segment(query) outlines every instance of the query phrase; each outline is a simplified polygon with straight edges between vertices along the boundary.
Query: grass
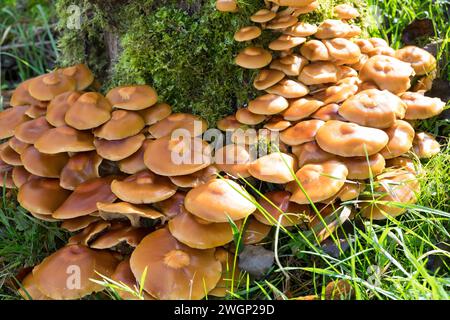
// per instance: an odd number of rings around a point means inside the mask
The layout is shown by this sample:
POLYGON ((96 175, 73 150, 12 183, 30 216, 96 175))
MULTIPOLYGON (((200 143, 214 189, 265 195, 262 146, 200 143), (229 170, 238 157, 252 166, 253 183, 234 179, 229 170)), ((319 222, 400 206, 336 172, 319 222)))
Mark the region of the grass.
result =
MULTIPOLYGON (((450 255, 440 244, 450 244, 449 228, 450 220, 450 149, 448 138, 450 131, 449 120, 435 118, 421 122, 421 129, 440 136, 443 147, 441 153, 428 161, 417 163, 425 173, 420 178, 421 190, 417 204, 409 205, 406 213, 396 218, 391 218, 383 222, 368 221, 357 218, 340 227, 330 238, 335 250, 331 252, 320 245, 314 235, 302 228, 273 228, 271 240, 263 245, 276 252, 276 263, 263 279, 252 281, 246 273, 237 280, 239 288, 231 292, 227 299, 290 299, 312 294, 325 299, 325 286, 329 281, 340 279, 348 280, 353 286, 355 299, 409 300, 426 299, 449 299, 450 283, 448 259, 450 255), (443 262, 436 270, 430 257, 441 257, 443 262)), ((0 299, 18 299, 17 295, 12 288, 11 278, 23 267, 32 266, 64 243, 68 235, 53 223, 43 222, 31 217, 16 203, 14 195, 3 192, 0 201, 0 299)), ((19 13, 9 0, 0 13, 0 46, 24 44, 1 50, 2 61, 11 58, 15 64, 13 76, 2 71, 2 90, 14 83, 44 72, 51 68, 57 53, 48 18, 52 13, 43 1, 32 1, 31 18, 19 13), (34 45, 36 30, 44 45, 34 45)), ((370 35, 384 37, 395 47, 400 47, 402 31, 415 18, 431 18, 436 34, 426 42, 442 39, 437 58, 444 62, 439 69, 440 77, 450 79, 449 63, 450 59, 449 44, 450 27, 445 7, 448 1, 420 0, 388 0, 384 1, 368 0, 368 8, 372 10, 376 5, 383 16, 369 29, 370 35)), ((129 290, 120 284, 103 279, 112 299, 118 299, 117 290, 129 290)), ((235 238, 238 243, 243 231, 235 231, 235 238)), ((257 195, 260 190, 249 188, 251 193, 257 195)))

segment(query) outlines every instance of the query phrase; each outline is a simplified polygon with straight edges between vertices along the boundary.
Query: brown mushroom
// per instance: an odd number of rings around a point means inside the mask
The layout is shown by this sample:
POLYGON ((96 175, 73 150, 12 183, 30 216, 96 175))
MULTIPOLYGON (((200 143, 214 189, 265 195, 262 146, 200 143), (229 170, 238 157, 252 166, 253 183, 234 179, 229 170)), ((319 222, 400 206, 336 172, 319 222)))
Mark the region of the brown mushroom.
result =
POLYGON ((65 189, 69 190, 73 190, 79 185, 91 179, 99 177, 99 167, 103 159, 94 151, 90 152, 84 152, 76 154, 69 159, 67 163, 62 170, 60 174, 60 185, 65 189))
POLYGON ((89 216, 84 216, 72 219, 69 219, 62 222, 61 227, 62 228, 70 232, 74 232, 79 231, 86 228, 93 223, 98 221, 102 218, 93 216, 87 215, 89 216))
POLYGON ((129 174, 134 174, 144 170, 147 168, 144 162, 144 154, 147 147, 151 140, 147 139, 143 141, 142 145, 139 149, 139 150, 134 153, 130 156, 124 159, 119 161, 118 164, 120 171, 129 174))
POLYGON ((50 154, 56 154, 64 152, 82 152, 95 150, 95 147, 93 143, 94 137, 90 132, 83 132, 67 126, 62 126, 48 130, 35 141, 35 146, 40 152, 50 154))
POLYGON ((145 124, 142 118, 138 113, 130 111, 122 110, 117 110, 112 112, 111 119, 100 127, 94 130, 94 134, 96 137, 108 140, 119 140, 133 136, 139 133, 144 128, 145 124))
POLYGON ((440 152, 440 145, 433 136, 424 132, 420 132, 415 135, 413 142, 413 150, 416 155, 421 159, 425 158, 430 158, 440 152))
POLYGON ((345 20, 355 19, 355 18, 359 17, 359 13, 352 5, 348 4, 341 4, 334 7, 333 11, 335 15, 336 16, 340 19, 345 20))
POLYGON ((30 108, 27 106, 17 106, 15 107, 9 108, 0 112, 0 139, 3 139, 11 137, 14 135, 14 131, 17 126, 30 120, 30 118, 26 115, 26 111, 30 108))
POLYGON ((93 249, 104 250, 108 249, 110 250, 119 249, 115 251, 125 250, 126 251, 133 250, 139 243, 149 232, 144 228, 138 228, 131 226, 126 226, 120 228, 107 230, 106 233, 101 234, 89 244, 89 247, 93 249), (125 245, 127 249, 122 249, 121 246, 125 245))
POLYGON ((285 120, 292 121, 298 121, 307 118, 312 114, 316 112, 318 109, 324 105, 324 103, 318 100, 313 99, 309 98, 298 98, 300 99, 289 100, 289 107, 285 110, 284 110, 282 114, 285 120))
POLYGON ((157 103, 157 104, 151 107, 141 110, 138 111, 141 116, 144 120, 145 124, 150 126, 162 120, 167 117, 172 113, 172 109, 170 105, 166 103, 157 103))
POLYGON ((242 228, 243 230, 241 238, 241 242, 245 245, 259 244, 268 236, 271 230, 271 226, 264 224, 260 222, 251 215, 247 220, 247 221, 244 227, 242 228))
POLYGON ((374 177, 382 173, 385 168, 385 159, 379 152, 367 158, 365 156, 363 157, 341 158, 340 161, 344 163, 348 170, 348 174, 347 179, 353 179, 364 180, 370 178, 371 176, 374 177))
POLYGON ((333 83, 338 81, 338 74, 339 70, 336 65, 330 62, 315 62, 305 66, 302 70, 298 78, 301 82, 307 85, 314 85, 328 83, 333 83))
POLYGON ((77 99, 81 96, 81 92, 74 91, 70 91, 61 94, 52 99, 48 105, 45 117, 50 124, 55 127, 66 126, 65 117, 67 111, 77 99))
POLYGON ((262 115, 255 114, 251 112, 246 108, 242 108, 238 109, 235 115, 237 121, 238 121, 243 124, 248 125, 257 125, 261 123, 265 120, 266 120, 266 116, 262 115))
MULTIPOLYGON (((19 188, 24 184, 31 179, 38 178, 40 178, 30 173, 22 166, 14 166, 12 170, 12 179, 16 188, 19 188)), ((0 173, 3 174, 4 172, 0 167, 0 173)))
POLYGON ((275 152, 261 157, 251 163, 250 164, 248 170, 251 175, 259 180, 264 181, 271 183, 277 183, 282 184, 294 180, 293 172, 295 172, 297 164, 296 165, 296 160, 293 156, 279 152, 275 152))
POLYGON ((269 43, 269 47, 271 50, 278 51, 284 51, 289 50, 298 46, 306 41, 306 38, 302 37, 295 37, 290 35, 284 34, 281 35, 281 36, 269 43))
POLYGON ((283 79, 273 86, 265 90, 270 94, 273 94, 281 96, 285 98, 299 98, 304 96, 309 93, 309 89, 303 84, 293 80, 287 79, 283 79))
POLYGON ((42 117, 25 122, 21 124, 15 128, 14 133, 15 137, 21 141, 26 143, 31 144, 35 143, 44 133, 53 127, 48 123, 45 117, 42 117))
POLYGON ((30 145, 31 146, 27 147, 20 156, 21 161, 26 170, 31 173, 37 176, 49 178, 59 178, 62 170, 69 160, 69 156, 65 153, 53 154, 45 154, 38 151, 34 146, 30 145))
POLYGON ((142 298, 140 296, 140 289, 138 283, 131 270, 130 265, 130 258, 127 258, 120 262, 117 266, 114 272, 111 276, 111 280, 119 283, 123 286, 127 286, 127 289, 122 291, 120 287, 116 291, 120 298, 124 300, 138 300, 142 299, 147 300, 154 300, 154 298, 147 293, 142 291, 142 298), (134 291, 133 293, 129 291, 134 291))
POLYGON ((74 79, 76 84, 76 90, 84 90, 91 85, 94 81, 94 76, 90 69, 84 64, 78 64, 73 66, 64 68, 62 69, 58 69, 57 72, 74 79))
POLYGON ((262 68, 268 65, 272 60, 272 56, 270 52, 262 48, 256 47, 248 47, 241 51, 238 55, 235 60, 236 64, 244 68, 251 69, 257 69, 262 68))
POLYGON ((153 204, 154 208, 155 207, 163 213, 169 219, 174 217, 181 213, 184 208, 184 201, 186 194, 183 192, 177 191, 172 197, 166 200, 153 204))
POLYGON ((256 12, 250 17, 250 20, 257 23, 264 23, 268 22, 276 17, 276 13, 271 11, 272 10, 265 9, 261 9, 256 12))
POLYGON ((325 122, 321 120, 306 120, 300 122, 289 128, 280 133, 280 137, 281 141, 286 144, 292 146, 299 145, 310 141, 314 141, 317 132, 321 126, 325 124, 325 122))
POLYGON ((97 152, 102 158, 107 159, 113 161, 119 161, 128 158, 140 149, 146 137, 142 134, 137 134, 137 135, 126 138, 119 140, 107 140, 95 138, 94 142, 97 152))
POLYGON ((246 178, 250 176, 248 169, 249 165, 252 160, 249 149, 244 146, 235 144, 229 144, 215 151, 215 165, 219 170, 223 171, 232 176, 240 178, 246 178))
POLYGON ((10 104, 12 107, 25 106, 35 106, 43 108, 47 107, 46 106, 46 102, 41 101, 34 98, 29 94, 29 90, 28 90, 30 82, 35 78, 33 78, 24 81, 18 85, 16 89, 13 92, 10 100, 10 104))
POLYGON ((335 120, 346 121, 343 117, 339 115, 339 111, 340 105, 335 103, 331 103, 320 108, 314 113, 311 116, 312 118, 317 119, 324 121, 335 120))
POLYGON ((409 120, 426 119, 438 115, 444 110, 445 104, 441 99, 428 97, 416 92, 405 92, 400 96, 402 100, 407 106, 406 110, 405 119, 409 120))
POLYGON ((182 131, 180 130, 186 131, 187 130, 191 137, 199 136, 206 131, 208 127, 206 121, 197 116, 185 113, 176 113, 170 115, 156 123, 150 126, 148 130, 152 137, 157 139, 171 134, 177 130, 182 131))
POLYGON ((322 22, 318 27, 317 32, 313 35, 319 39, 329 39, 347 37, 352 30, 351 26, 347 24, 340 20, 327 19, 322 22))
POLYGON ((389 137, 389 141, 385 148, 379 152, 387 159, 395 158, 402 155, 410 150, 412 146, 415 133, 414 129, 407 121, 397 120, 392 127, 385 130, 389 137))
POLYGON ((325 44, 322 42, 318 40, 309 40, 302 45, 300 49, 300 53, 307 59, 311 61, 326 61, 331 60, 330 57, 328 50, 325 44))
POLYGON ((261 30, 259 27, 255 26, 249 26, 239 29, 234 35, 234 40, 240 42, 249 41, 258 38, 261 34, 261 30))
POLYGON ((216 4, 215 5, 217 10, 223 12, 234 12, 238 11, 238 8, 236 0, 216 0, 216 4))
POLYGON ((237 265, 234 261, 235 255, 229 252, 222 248, 217 248, 215 254, 216 259, 220 261, 222 265, 222 278, 214 289, 208 293, 208 296, 221 297, 225 297, 230 290, 232 286, 237 287, 240 275, 240 271, 237 265))
POLYGON ((282 71, 271 69, 262 69, 264 70, 260 70, 258 74, 255 78, 253 83, 254 87, 258 90, 264 90, 276 84, 282 80, 285 76, 285 75, 282 71))
POLYGON ((164 218, 164 215, 149 206, 145 205, 137 205, 126 202, 104 203, 100 202, 96 204, 99 211, 99 215, 102 219, 107 220, 118 220, 128 219, 133 227, 141 227, 141 219, 152 219, 152 220, 164 218))
POLYGON ((291 26, 295 25, 298 21, 297 18, 290 15, 277 15, 277 16, 269 21, 266 26, 267 29, 274 29, 272 30, 280 29, 284 29, 291 26))
POLYGON ((35 78, 31 80, 28 86, 28 90, 31 96, 36 99, 42 101, 50 101, 55 97, 60 94, 68 91, 72 91, 76 89, 76 81, 72 78, 58 72, 52 72, 35 78))
POLYGON ((32 119, 40 118, 41 117, 45 117, 47 109, 44 107, 30 106, 25 113, 26 115, 32 119))
POLYGON ((361 54, 360 48, 356 44, 349 40, 344 38, 335 38, 328 40, 322 40, 325 45, 332 60, 336 61, 337 64, 353 64, 351 62, 355 63, 359 61, 359 57, 361 54))
POLYGON ((146 109, 152 106, 157 102, 158 98, 156 91, 151 87, 147 85, 135 85, 131 86, 125 86, 117 87, 111 90, 107 93, 106 97, 115 108, 129 110, 133 111, 146 109))
POLYGON ((299 22, 294 25, 290 27, 287 28, 284 32, 285 34, 297 37, 305 37, 313 35, 317 30, 317 26, 304 22, 299 22))
POLYGON ((5 163, 11 166, 21 166, 22 164, 21 155, 19 154, 15 151, 6 143, 5 144, 1 149, 0 147, 0 160, 1 160, 5 163))
POLYGON ((431 73, 436 67, 436 60, 432 54, 425 50, 414 46, 407 46, 400 49, 395 52, 395 57, 400 60, 405 62, 410 63, 415 72, 416 75, 423 75, 431 73))
POLYGON ((319 5, 319 1, 315 0, 317 1, 313 1, 305 5, 299 6, 295 6, 292 15, 296 17, 300 16, 299 15, 308 13, 312 12, 317 9, 319 5))
POLYGON ((213 164, 201 170, 196 172, 189 175, 169 177, 170 181, 175 185, 181 188, 193 188, 198 186, 217 176, 218 170, 213 164))
POLYGON ((315 164, 324 162, 328 160, 336 159, 336 156, 330 153, 323 151, 314 140, 303 144, 292 147, 292 153, 296 156, 298 160, 298 164, 300 168, 306 164, 315 163, 315 164))
POLYGON ((44 295, 38 288, 36 285, 36 281, 34 280, 33 273, 31 272, 21 281, 21 286, 18 291, 22 298, 26 300, 52 300, 48 296, 44 295))
POLYGON ((289 76, 298 76, 305 65, 309 63, 307 59, 299 55, 293 54, 289 54, 279 58, 272 61, 270 65, 270 69, 278 70, 289 76))
POLYGON ((249 111, 256 114, 267 115, 271 115, 279 113, 288 108, 289 104, 287 100, 283 97, 278 95, 272 94, 266 94, 255 99, 249 102, 248 107, 249 111))
POLYGON ((112 107, 109 101, 99 93, 89 92, 81 95, 71 106, 67 111, 65 115, 65 121, 67 125, 79 130, 85 130, 95 128, 107 122, 111 117, 111 113, 112 107))

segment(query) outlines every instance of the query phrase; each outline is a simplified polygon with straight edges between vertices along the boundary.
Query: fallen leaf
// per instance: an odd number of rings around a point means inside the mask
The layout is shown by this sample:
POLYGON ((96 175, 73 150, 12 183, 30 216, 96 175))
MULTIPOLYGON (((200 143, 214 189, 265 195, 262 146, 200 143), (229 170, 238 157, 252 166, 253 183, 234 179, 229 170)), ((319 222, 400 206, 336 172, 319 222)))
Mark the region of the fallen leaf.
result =
POLYGON ((270 269, 274 262, 274 252, 268 250, 261 246, 252 245, 248 245, 244 247, 244 249, 239 255, 239 268, 242 270, 248 272, 252 276, 256 278, 260 278, 270 269))

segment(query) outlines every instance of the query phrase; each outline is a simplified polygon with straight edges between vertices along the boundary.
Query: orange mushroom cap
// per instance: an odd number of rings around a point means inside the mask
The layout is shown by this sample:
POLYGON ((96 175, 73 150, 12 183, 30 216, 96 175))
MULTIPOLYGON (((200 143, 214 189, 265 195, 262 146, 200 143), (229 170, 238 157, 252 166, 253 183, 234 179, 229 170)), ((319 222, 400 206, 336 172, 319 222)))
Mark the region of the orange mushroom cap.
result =
POLYGON ((23 165, 27 171, 37 176, 49 178, 59 178, 62 170, 67 163, 69 159, 68 155, 66 153, 54 154, 45 154, 38 151, 34 146, 30 145, 31 146, 27 147, 20 156, 23 165))
POLYGON ((13 136, 15 128, 21 124, 26 122, 30 120, 30 117, 27 116, 26 113, 30 106, 17 106, 15 107, 9 108, 0 112, 0 139, 8 138, 13 136))
POLYGON ((79 130, 85 130, 95 128, 107 122, 111 117, 111 113, 112 107, 109 101, 99 93, 89 92, 81 95, 71 106, 67 111, 65 117, 65 122, 70 126, 79 130))
POLYGON ((68 110, 72 105, 81 96, 82 92, 72 91, 68 91, 70 92, 65 92, 57 96, 51 100, 47 107, 47 111, 45 116, 48 122, 55 127, 65 126, 66 124, 65 120, 65 116, 68 110))
POLYGON ((97 152, 102 158, 107 159, 113 161, 119 161, 125 159, 129 157, 139 150, 142 146, 145 140, 145 136, 142 134, 137 134, 137 135, 126 138, 120 140, 116 140, 94 139, 94 144, 96 148, 97 152))
POLYGON ((115 108, 129 110, 142 110, 152 106, 157 102, 158 98, 156 91, 151 87, 147 85, 135 85, 133 86, 125 86, 117 87, 111 90, 107 93, 106 97, 115 108))
POLYGON ((56 154, 64 152, 82 152, 95 150, 95 147, 93 143, 94 137, 90 132, 83 132, 67 126, 62 126, 48 130, 35 141, 35 146, 40 152, 50 154, 56 154))
POLYGON ((69 159, 67 163, 62 170, 60 174, 60 185, 65 189, 69 190, 73 190, 79 185, 91 179, 99 177, 99 167, 103 159, 99 156, 94 152, 85 152, 76 154, 69 159))
POLYGON ((60 69, 56 71, 66 76, 74 79, 76 84, 76 90, 84 90, 91 85, 94 81, 94 76, 90 69, 84 64, 78 64, 73 66, 60 69))
POLYGON ((74 91, 76 88, 76 81, 72 78, 65 75, 59 72, 52 72, 35 78, 30 81, 28 88, 30 95, 34 98, 41 101, 50 101, 58 95, 65 92, 70 91, 74 91))
POLYGON ((119 140, 124 139, 137 134, 141 132, 145 125, 144 121, 138 113, 130 111, 122 110, 117 110, 112 112, 111 119, 100 127, 94 130, 94 134, 96 137, 108 140, 119 140))

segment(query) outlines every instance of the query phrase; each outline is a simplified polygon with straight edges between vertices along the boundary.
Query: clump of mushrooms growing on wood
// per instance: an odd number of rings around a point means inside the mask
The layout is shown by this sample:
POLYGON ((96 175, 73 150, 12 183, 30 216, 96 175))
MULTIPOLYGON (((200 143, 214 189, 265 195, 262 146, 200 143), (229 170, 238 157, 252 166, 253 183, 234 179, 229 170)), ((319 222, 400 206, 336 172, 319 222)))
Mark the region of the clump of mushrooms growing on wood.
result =
MULTIPOLYGON (((147 85, 131 85, 114 88, 104 95, 91 89, 95 77, 83 63, 22 82, 13 93, 10 107, 0 113, 0 171, 4 177, 4 188, 18 189, 18 203, 38 219, 61 222, 61 227, 73 233, 67 245, 42 261, 24 278, 20 294, 33 299, 76 299, 104 289, 97 281, 102 274, 135 290, 141 286, 145 292, 142 296, 121 292, 123 299, 201 299, 209 295, 223 297, 232 289, 228 272, 238 250, 234 241, 233 226, 241 230, 243 245, 261 244, 274 226, 310 228, 322 241, 340 224, 357 215, 366 219, 379 220, 400 215, 406 210, 394 203, 410 204, 415 202, 419 191, 418 174, 411 157, 428 158, 439 152, 439 143, 431 134, 415 131, 413 121, 433 117, 442 112, 444 104, 440 99, 425 97, 425 90, 412 91, 412 77, 428 75, 437 66, 434 57, 422 49, 410 46, 393 51, 383 39, 358 39, 361 30, 350 22, 360 14, 350 5, 339 5, 334 10, 335 17, 315 26, 298 19, 318 7, 318 1, 272 0, 248 18, 253 24, 236 31, 235 40, 244 43, 257 39, 264 32, 282 33, 266 49, 251 43, 236 55, 235 64, 248 69, 260 69, 252 84, 261 94, 236 112, 219 121, 217 128, 231 135, 231 142, 213 150, 202 136, 208 128, 206 122, 195 115, 173 112, 170 105, 159 100, 156 90, 147 85), (83 276, 75 290, 67 287, 65 269, 74 264, 81 268, 83 276), (369 198, 365 188, 372 183, 381 204, 369 198), (279 134, 278 147, 265 134, 255 131, 263 128, 271 134, 279 134), (262 184, 270 184, 272 189, 257 195, 252 188, 262 184), (265 145, 267 154, 255 157, 254 148, 265 145), (341 204, 350 210, 336 214, 334 209, 341 204), (173 134, 180 131, 188 135, 188 139, 173 134), (253 129, 254 135, 248 136, 244 129, 253 129), (174 153, 181 162, 173 162, 174 153), (320 223, 322 216, 328 225, 320 223)), ((235 0, 217 0, 216 7, 219 11, 234 12, 239 9, 235 0)), ((244 269, 233 274, 235 287, 244 269)))

